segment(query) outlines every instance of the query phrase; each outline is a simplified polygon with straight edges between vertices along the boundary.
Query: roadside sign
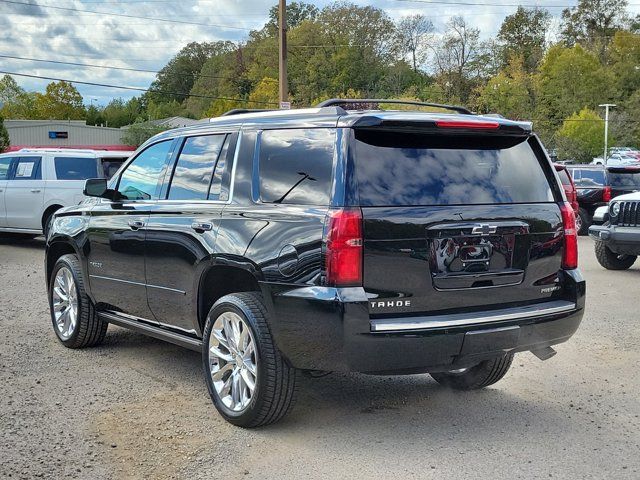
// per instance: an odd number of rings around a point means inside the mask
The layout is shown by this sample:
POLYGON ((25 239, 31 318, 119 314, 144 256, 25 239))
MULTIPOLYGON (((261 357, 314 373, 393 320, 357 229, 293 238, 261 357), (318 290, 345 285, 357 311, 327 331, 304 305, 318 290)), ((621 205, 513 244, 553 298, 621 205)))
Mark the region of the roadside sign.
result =
POLYGON ((291 108, 291 103, 289 102, 280 102, 279 105, 281 110, 290 110, 291 108))

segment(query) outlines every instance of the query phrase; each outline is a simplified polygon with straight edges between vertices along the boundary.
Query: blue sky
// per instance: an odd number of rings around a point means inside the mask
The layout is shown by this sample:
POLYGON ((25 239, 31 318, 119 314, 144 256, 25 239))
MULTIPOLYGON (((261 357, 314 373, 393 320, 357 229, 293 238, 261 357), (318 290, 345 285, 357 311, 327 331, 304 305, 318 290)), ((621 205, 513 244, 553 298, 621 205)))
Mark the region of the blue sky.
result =
MULTIPOLYGON (((160 70, 171 57, 190 41, 243 40, 251 29, 260 28, 266 20, 270 8, 277 0, 61 0, 11 0, 19 3, 0 0, 0 54, 23 57, 151 70, 160 70), (107 13, 170 19, 216 26, 182 24, 114 16, 107 13), (64 8, 87 10, 106 13, 94 14, 46 7, 46 5, 64 8), (41 6, 29 6, 21 3, 37 4, 41 6)), ((487 0, 491 5, 438 5, 412 0, 385 0, 368 2, 353 0, 358 5, 371 5, 385 9, 392 18, 418 13, 429 16, 440 34, 445 32, 447 19, 453 15, 461 15, 486 38, 495 35, 504 17, 514 12, 517 7, 497 5, 521 3, 526 6, 574 5, 577 0, 522 0, 487 0)), ((154 77, 153 73, 132 72, 52 64, 0 58, 0 70, 44 76, 147 88, 154 77)), ((140 93, 108 88, 76 85, 87 103, 106 104, 113 97, 129 98, 140 93)), ((42 91, 49 81, 14 77, 24 89, 42 91)), ((562 8, 548 8, 556 16, 555 27, 562 8)), ((321 7, 332 2, 309 2, 321 7)), ((633 5, 628 11, 638 11, 638 6, 633 5)), ((459 0, 474 3, 480 0, 459 0)))

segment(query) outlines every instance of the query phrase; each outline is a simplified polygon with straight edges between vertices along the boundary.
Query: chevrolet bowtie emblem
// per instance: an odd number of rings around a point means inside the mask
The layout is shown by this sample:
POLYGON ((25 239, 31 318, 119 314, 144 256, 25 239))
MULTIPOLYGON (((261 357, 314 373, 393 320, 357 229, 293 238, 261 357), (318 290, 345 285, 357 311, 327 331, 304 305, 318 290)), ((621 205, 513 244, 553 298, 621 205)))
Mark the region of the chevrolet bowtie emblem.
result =
POLYGON ((486 235, 496 233, 497 229, 497 226, 493 226, 488 224, 478 224, 472 228, 472 234, 477 235, 486 235))

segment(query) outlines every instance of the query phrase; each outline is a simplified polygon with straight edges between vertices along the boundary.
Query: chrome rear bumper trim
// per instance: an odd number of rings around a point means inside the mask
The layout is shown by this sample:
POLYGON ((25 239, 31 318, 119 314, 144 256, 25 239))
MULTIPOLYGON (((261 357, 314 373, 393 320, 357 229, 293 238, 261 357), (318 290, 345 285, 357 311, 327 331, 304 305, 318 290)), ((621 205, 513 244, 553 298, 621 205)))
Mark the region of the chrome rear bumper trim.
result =
POLYGON ((397 332, 427 330, 437 328, 449 328, 479 325, 497 322, 528 319, 568 313, 576 310, 576 303, 560 300, 527 306, 511 308, 503 310, 456 314, 388 319, 375 319, 370 321, 371 332, 397 332))

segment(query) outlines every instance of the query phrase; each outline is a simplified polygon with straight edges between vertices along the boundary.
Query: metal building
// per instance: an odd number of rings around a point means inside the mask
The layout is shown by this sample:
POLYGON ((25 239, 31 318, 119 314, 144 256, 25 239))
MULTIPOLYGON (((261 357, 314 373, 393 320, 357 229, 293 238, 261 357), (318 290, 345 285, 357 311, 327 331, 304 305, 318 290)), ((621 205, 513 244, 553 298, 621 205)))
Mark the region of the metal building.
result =
POLYGON ((63 147, 126 150, 133 150, 133 148, 123 144, 122 137, 126 131, 121 129, 86 125, 85 120, 12 120, 6 119, 4 124, 9 134, 10 142, 10 150, 15 150, 27 147, 63 147))

